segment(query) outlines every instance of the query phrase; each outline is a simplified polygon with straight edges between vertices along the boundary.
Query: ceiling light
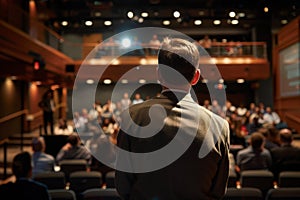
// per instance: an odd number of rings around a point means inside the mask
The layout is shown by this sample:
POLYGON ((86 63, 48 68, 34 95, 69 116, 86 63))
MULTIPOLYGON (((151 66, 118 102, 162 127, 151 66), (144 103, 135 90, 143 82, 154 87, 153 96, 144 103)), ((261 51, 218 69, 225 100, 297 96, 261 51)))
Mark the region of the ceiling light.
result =
POLYGON ((266 14, 269 10, 269 8, 268 7, 264 7, 264 11, 266 14))
POLYGON ((145 18, 149 16, 148 12, 143 12, 142 11, 141 16, 145 18))
POLYGON ((194 23, 196 25, 201 25, 202 23, 202 21, 200 20, 195 20, 194 23))
POLYGON ((167 25, 166 26, 171 24, 172 23, 168 20, 164 20, 163 23, 163 25, 167 25))
POLYGON ((183 21, 182 18, 178 18, 177 21, 179 23, 181 23, 183 21))
POLYGON ((174 10, 173 15, 175 18, 179 18, 180 16, 180 12, 179 11, 175 11, 174 10))
POLYGON ((133 19, 134 20, 136 21, 140 18, 138 16, 134 16, 133 19))
POLYGON ((85 20, 85 25, 88 26, 92 26, 93 24, 93 22, 89 20, 87 20, 86 22, 85 20))
POLYGON ((284 25, 288 23, 288 20, 284 19, 282 21, 281 19, 281 24, 283 24, 284 25))
POLYGON ((237 14, 239 15, 237 16, 241 17, 245 17, 245 13, 242 12, 237 14))
POLYGON ((67 26, 68 24, 68 22, 66 21, 62 21, 61 24, 63 26, 67 26))
POLYGON ((234 11, 230 11, 232 12, 229 12, 229 17, 233 18, 234 16, 235 18, 236 14, 234 11))
POLYGON ((86 82, 88 84, 94 84, 94 80, 92 79, 87 79, 86 82))
POLYGON ((128 38, 124 38, 121 43, 124 48, 127 48, 131 46, 131 40, 128 38))
POLYGON ((108 20, 106 20, 105 22, 104 20, 104 25, 107 26, 111 26, 112 25, 112 21, 108 20))
POLYGON ((237 79, 237 83, 244 83, 246 81, 243 79, 237 79))
POLYGON ((113 82, 109 79, 104 79, 103 83, 106 84, 111 84, 113 82))
POLYGON ((131 11, 130 10, 127 14, 127 17, 131 19, 134 17, 134 13, 131 11))
POLYGON ((139 83, 142 84, 146 83, 146 80, 145 79, 141 79, 140 78, 139 83))
POLYGON ((235 19, 231 21, 231 24, 236 25, 240 22, 236 19, 235 19))
POLYGON ((220 25, 221 23, 221 21, 219 20, 214 20, 213 23, 215 25, 220 25))
POLYGON ((121 82, 123 84, 127 84, 128 82, 128 80, 126 79, 122 79, 121 82))
POLYGON ((138 19, 139 24, 140 23, 143 23, 144 21, 144 19, 142 17, 138 19))
POLYGON ((96 11, 94 15, 97 17, 100 17, 101 16, 101 12, 97 11, 97 13, 96 11))

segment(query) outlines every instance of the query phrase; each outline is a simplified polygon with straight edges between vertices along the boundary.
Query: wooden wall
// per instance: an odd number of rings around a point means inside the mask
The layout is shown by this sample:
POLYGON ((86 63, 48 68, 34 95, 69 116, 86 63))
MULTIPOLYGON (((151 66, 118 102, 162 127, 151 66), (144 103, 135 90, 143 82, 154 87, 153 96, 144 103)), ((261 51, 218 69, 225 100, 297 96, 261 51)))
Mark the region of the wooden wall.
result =
MULTIPOLYGON (((275 89, 275 95, 274 102, 275 108, 280 115, 283 120, 287 122, 289 126, 295 129, 300 133, 300 95, 294 96, 282 96, 280 89, 281 76, 280 72, 279 55, 280 51, 300 41, 300 16, 299 16, 287 25, 280 30, 278 34, 278 41, 277 45, 273 50, 273 57, 275 81, 274 83, 275 89)), ((300 64, 298 60, 298 65, 300 70, 300 64)), ((299 49, 297 53, 299 54, 299 49)))

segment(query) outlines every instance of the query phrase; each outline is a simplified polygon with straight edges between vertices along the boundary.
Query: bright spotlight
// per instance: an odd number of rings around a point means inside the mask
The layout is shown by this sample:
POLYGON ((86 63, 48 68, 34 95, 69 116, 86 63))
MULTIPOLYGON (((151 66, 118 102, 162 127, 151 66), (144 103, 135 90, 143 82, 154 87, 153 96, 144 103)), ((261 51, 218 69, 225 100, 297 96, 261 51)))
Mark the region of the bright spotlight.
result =
POLYGON ((131 11, 130 10, 127 14, 127 17, 131 19, 134 17, 134 13, 131 11))
POLYGON ((131 40, 128 38, 124 38, 121 43, 124 48, 127 48, 131 46, 131 40))

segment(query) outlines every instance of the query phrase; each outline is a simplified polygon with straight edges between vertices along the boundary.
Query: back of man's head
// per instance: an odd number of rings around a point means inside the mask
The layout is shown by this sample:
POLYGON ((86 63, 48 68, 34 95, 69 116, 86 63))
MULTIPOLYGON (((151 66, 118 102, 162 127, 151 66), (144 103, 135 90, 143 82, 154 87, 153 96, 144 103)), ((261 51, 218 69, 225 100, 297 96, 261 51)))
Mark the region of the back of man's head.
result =
POLYGON ((258 132, 254 132, 251 136, 250 140, 251 144, 252 148, 253 146, 254 151, 260 151, 262 150, 262 146, 264 141, 264 135, 263 137, 262 133, 258 132))
POLYGON ((293 139, 293 137, 292 132, 288 129, 282 129, 279 131, 280 139, 281 143, 284 144, 291 144, 293 139))
POLYGON ((160 75, 161 81, 174 85, 179 85, 186 84, 191 82, 195 74, 196 69, 198 69, 199 61, 200 56, 197 48, 194 44, 188 41, 183 39, 177 38, 169 39, 171 38, 165 38, 162 44, 158 54, 158 71, 160 75))
POLYGON ((33 138, 32 143, 32 148, 34 152, 43 152, 45 149, 45 142, 43 137, 35 137, 37 138, 33 138))
POLYGON ((15 175, 17 179, 22 178, 27 178, 31 176, 31 168, 32 170, 31 161, 31 155, 27 152, 23 152, 16 155, 13 160, 12 167, 13 174, 15 175))
POLYGON ((73 146, 75 146, 79 145, 79 138, 77 134, 74 133, 70 135, 69 136, 67 140, 67 142, 71 144, 73 146))

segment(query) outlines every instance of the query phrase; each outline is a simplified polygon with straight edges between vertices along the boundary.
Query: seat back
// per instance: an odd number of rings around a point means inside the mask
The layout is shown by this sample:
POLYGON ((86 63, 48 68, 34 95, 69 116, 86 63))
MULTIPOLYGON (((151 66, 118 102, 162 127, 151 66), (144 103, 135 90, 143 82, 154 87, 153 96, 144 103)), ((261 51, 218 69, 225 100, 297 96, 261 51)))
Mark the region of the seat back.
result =
POLYGON ((226 193, 224 197, 223 196, 223 200, 261 200, 263 199, 263 195, 261 191, 262 190, 260 190, 256 188, 239 188, 241 189, 235 188, 228 188, 226 193))
POLYGON ((109 188, 115 188, 115 171, 109 171, 111 172, 107 172, 105 177, 106 183, 106 187, 109 188))
POLYGON ((82 195, 84 200, 121 200, 121 199, 116 190, 117 189, 111 188, 107 189, 90 189, 83 192, 82 195))
POLYGON ((300 187, 300 171, 284 171, 286 172, 281 172, 279 175, 279 179, 278 184, 279 182, 279 187, 300 187))
POLYGON ((102 174, 99 172, 93 171, 89 172, 85 171, 78 171, 70 174, 70 189, 74 191, 76 192, 74 193, 79 193, 84 191, 88 189, 95 188, 101 188, 102 182, 102 174))
POLYGON ((227 188, 228 187, 232 188, 230 187, 236 187, 237 175, 235 171, 233 170, 229 170, 229 175, 227 188))
POLYGON ((265 170, 245 170, 247 171, 242 171, 241 176, 241 183, 242 187, 249 187, 256 188, 260 189, 263 193, 263 195, 265 195, 269 189, 273 188, 274 186, 273 181, 274 183, 274 177, 272 173, 272 172, 265 170))
POLYGON ((69 181, 69 176, 72 172, 79 171, 86 171, 87 169, 87 161, 83 159, 71 159, 69 160, 63 160, 59 163, 60 167, 60 171, 64 172, 65 173, 65 177, 67 182, 69 181))
POLYGON ((76 196, 74 191, 70 190, 58 189, 56 190, 48 190, 49 194, 51 198, 51 200, 76 200, 76 196))
POLYGON ((66 185, 65 176, 66 175, 62 172, 45 172, 47 173, 42 173, 35 176, 34 179, 34 180, 42 183, 46 185, 47 185, 48 189, 64 189, 66 185))
POLYGON ((267 200, 299 200, 300 198, 300 187, 296 188, 297 187, 293 188, 284 188, 270 189, 267 194, 266 199, 267 200))

